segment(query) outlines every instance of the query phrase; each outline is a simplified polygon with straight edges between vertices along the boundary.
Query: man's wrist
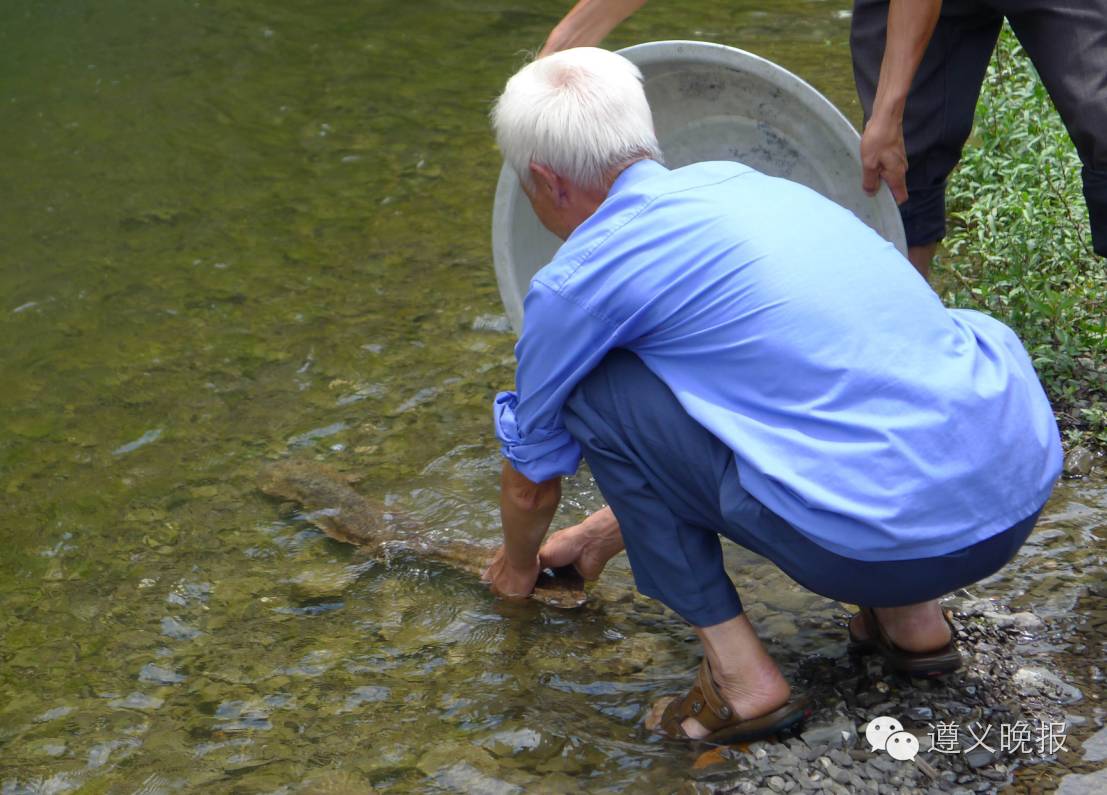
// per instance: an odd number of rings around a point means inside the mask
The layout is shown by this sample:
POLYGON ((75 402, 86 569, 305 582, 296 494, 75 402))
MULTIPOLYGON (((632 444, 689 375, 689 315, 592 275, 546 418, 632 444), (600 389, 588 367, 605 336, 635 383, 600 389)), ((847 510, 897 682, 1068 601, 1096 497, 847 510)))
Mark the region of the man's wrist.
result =
POLYGON ((513 573, 522 574, 532 573, 538 570, 540 566, 537 551, 532 554, 525 550, 513 551, 508 545, 505 549, 505 555, 504 557, 505 563, 513 573))
POLYGON ((875 122, 882 124, 901 125, 904 113, 906 96, 902 98, 879 101, 874 102, 873 109, 870 118, 870 123, 875 122))
POLYGON ((612 511, 608 506, 588 516, 580 525, 588 538, 600 539, 614 535, 618 535, 620 531, 619 524, 612 511))

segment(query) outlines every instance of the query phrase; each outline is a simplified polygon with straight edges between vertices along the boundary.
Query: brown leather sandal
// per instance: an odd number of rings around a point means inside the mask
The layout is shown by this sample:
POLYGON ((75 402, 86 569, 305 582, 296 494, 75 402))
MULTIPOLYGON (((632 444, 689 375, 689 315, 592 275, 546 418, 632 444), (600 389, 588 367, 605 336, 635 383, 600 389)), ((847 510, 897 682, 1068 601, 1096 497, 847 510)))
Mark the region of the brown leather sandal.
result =
POLYGON ((688 738, 681 724, 688 717, 694 718, 710 732, 698 741, 716 744, 729 744, 754 741, 794 731, 813 711, 807 695, 793 696, 786 704, 766 715, 747 720, 734 712, 721 696, 713 679, 706 656, 700 666, 695 683, 688 693, 669 702, 658 725, 658 730, 671 737, 688 738))
POLYGON ((922 678, 941 676, 954 672, 961 667, 962 657, 955 641, 956 635, 949 611, 942 610, 943 617, 949 626, 951 641, 937 650, 925 652, 911 652, 898 647, 886 633, 880 624, 872 608, 861 607, 860 614, 869 638, 859 640, 850 629, 850 651, 857 654, 879 653, 893 671, 913 677, 922 678))

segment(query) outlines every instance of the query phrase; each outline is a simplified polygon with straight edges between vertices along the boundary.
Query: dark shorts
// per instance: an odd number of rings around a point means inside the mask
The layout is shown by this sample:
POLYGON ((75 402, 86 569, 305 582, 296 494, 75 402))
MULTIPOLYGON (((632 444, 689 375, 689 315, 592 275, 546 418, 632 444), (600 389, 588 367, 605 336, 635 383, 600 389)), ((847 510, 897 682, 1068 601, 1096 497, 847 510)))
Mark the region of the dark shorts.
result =
MULTIPOLYGON (((972 129, 974 112, 985 72, 1005 16, 1037 69, 1068 130, 1083 164, 1082 176, 1096 253, 1107 256, 1107 0, 945 0, 936 28, 911 88, 904 114, 904 132, 908 163, 907 184, 909 199, 901 208, 908 245, 921 245, 940 240, 945 234, 945 184, 972 129)), ((855 79, 866 122, 871 114, 885 42, 889 0, 855 0, 850 34, 855 79)))

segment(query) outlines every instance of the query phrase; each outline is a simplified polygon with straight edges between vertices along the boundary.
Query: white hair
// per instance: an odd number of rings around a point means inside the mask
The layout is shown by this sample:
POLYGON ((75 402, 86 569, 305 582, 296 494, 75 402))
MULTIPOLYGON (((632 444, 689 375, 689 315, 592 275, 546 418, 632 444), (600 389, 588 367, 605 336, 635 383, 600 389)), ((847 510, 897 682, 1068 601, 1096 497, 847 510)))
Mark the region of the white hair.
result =
POLYGON ((562 51, 529 63, 509 79, 491 114, 497 142, 505 159, 525 185, 531 186, 530 163, 542 165, 586 189, 603 189, 612 170, 634 160, 646 158, 662 160, 639 69, 626 58, 600 48, 584 47, 562 51))

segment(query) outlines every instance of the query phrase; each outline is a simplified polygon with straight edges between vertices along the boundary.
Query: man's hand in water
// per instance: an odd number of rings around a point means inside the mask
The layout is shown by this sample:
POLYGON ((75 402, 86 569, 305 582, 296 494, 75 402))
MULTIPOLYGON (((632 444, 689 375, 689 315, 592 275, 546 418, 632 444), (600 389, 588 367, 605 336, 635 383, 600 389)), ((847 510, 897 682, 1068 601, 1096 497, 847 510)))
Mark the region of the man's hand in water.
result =
POLYGON ((590 580, 598 578, 607 562, 624 549, 620 528, 611 508, 604 508, 588 517, 581 523, 554 533, 540 549, 539 555, 542 566, 553 568, 573 564, 584 578, 590 580))
POLYGON ((501 474, 501 517, 503 525, 504 542, 482 578, 490 584, 495 595, 507 598, 525 598, 532 592, 540 570, 537 552, 560 501, 561 485, 559 477, 536 484, 514 470, 509 462, 504 461, 501 474))
POLYGON ((482 581, 489 584, 493 593, 497 596, 510 599, 524 599, 529 597, 533 590, 541 569, 538 557, 534 558, 533 565, 524 569, 520 569, 511 563, 503 545, 497 551, 491 563, 482 576, 482 581))

